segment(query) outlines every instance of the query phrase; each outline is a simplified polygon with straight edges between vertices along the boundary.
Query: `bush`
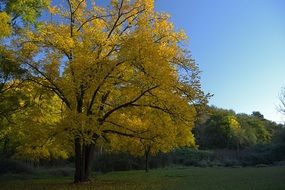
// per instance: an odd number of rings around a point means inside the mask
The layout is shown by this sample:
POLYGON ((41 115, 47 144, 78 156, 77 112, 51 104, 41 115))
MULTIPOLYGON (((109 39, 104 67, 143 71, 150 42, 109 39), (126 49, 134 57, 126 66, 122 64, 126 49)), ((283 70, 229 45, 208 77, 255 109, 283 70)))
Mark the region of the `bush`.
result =
POLYGON ((250 149, 248 155, 243 158, 242 159, 242 163, 243 161, 244 165, 258 165, 263 164, 270 165, 276 162, 278 162, 284 160, 285 160, 285 144, 281 143, 276 143, 278 144, 268 144, 258 145, 250 149))
POLYGON ((67 167, 64 167, 60 168, 56 168, 46 169, 42 169, 37 172, 44 174, 45 174, 49 176, 53 176, 64 177, 72 176, 74 173, 74 168, 67 167))
POLYGON ((18 161, 13 160, 1 159, 0 160, 0 175, 7 174, 7 173, 16 174, 20 174, 18 173, 25 174, 30 174, 32 173, 32 169, 25 164, 22 163, 18 161))
POLYGON ((228 167, 232 167, 241 166, 242 165, 240 161, 233 159, 235 160, 225 160, 224 162, 224 166, 228 167))
POLYGON ((136 159, 127 154, 119 153, 121 154, 115 154, 105 153, 101 155, 97 155, 97 156, 94 161, 93 170, 103 172, 103 173, 113 171, 124 171, 129 170, 134 168, 137 169, 141 169, 140 166, 141 165, 134 160, 136 159))
POLYGON ((214 160, 214 155, 212 151, 198 150, 196 150, 188 148, 183 148, 185 149, 179 149, 175 150, 172 154, 173 163, 178 165, 191 166, 203 167, 210 166, 212 161, 214 160))

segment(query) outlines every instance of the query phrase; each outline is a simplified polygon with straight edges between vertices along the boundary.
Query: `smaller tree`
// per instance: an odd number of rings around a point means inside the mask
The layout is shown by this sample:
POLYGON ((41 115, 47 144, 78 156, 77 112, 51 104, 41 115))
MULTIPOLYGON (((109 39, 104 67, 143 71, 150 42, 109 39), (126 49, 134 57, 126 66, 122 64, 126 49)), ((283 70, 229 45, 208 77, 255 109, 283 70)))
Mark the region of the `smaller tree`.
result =
POLYGON ((210 117, 209 118, 205 124, 205 139, 205 143, 208 148, 231 148, 236 147, 237 143, 236 144, 240 128, 240 125, 235 116, 235 113, 232 111, 224 110, 222 109, 212 108, 210 117))
POLYGON ((0 142, 2 145, 2 152, 5 156, 9 156, 8 151, 8 146, 10 139, 6 136, 7 128, 12 122, 12 114, 18 111, 24 107, 21 103, 21 101, 27 98, 24 93, 20 89, 22 85, 23 81, 23 76, 24 72, 19 66, 13 56, 13 52, 6 49, 0 46, 0 142))
POLYGON ((261 144, 270 142, 272 135, 269 130, 266 126, 266 122, 265 120, 255 116, 251 115, 252 116, 246 115, 239 115, 238 117, 243 129, 244 129, 248 132, 247 133, 253 132, 254 135, 256 140, 254 144, 261 144))
POLYGON ((262 120, 264 119, 264 116, 258 111, 253 111, 252 113, 252 117, 253 116, 262 120))
MULTIPOLYGON (((24 73, 24 70, 20 68, 18 63, 17 62, 14 57, 14 53, 12 51, 5 49, 5 47, 0 46, 0 99, 2 103, 5 99, 4 97, 6 93, 21 85, 21 80, 24 73)), ((2 110, 1 115, 3 114, 3 109, 0 110, 2 110)))
MULTIPOLYGON (((124 120, 128 120, 128 125, 127 130, 134 130, 139 131, 134 138, 125 137, 116 135, 112 135, 111 146, 112 150, 122 152, 127 152, 134 156, 144 156, 145 160, 145 171, 148 172, 149 168, 149 160, 150 156, 153 156, 160 152, 166 153, 176 148, 181 147, 195 147, 194 137, 191 132, 191 128, 193 127, 193 124, 180 120, 178 116, 170 115, 165 113, 163 114, 155 110, 150 111, 144 110, 150 108, 144 108, 146 109, 141 109, 131 115, 125 116, 124 120)), ((191 116, 194 110, 190 109, 188 111, 191 116)))
POLYGON ((16 58, 17 50, 15 51, 10 48, 7 48, 13 36, 18 36, 20 29, 29 24, 36 24, 36 19, 40 16, 40 12, 49 4, 49 0, 1 0, 0 3, 0 68, 0 142, 2 145, 2 151, 6 156, 12 153, 7 154, 8 150, 8 145, 11 144, 11 139, 7 136, 10 131, 11 124, 15 124, 14 123, 12 116, 17 112, 27 105, 21 104, 27 100, 26 93, 21 90, 22 85, 25 78, 25 70, 20 67, 21 62, 16 58))
POLYGON ((55 138, 56 135, 61 134, 63 129, 59 123, 62 117, 61 108, 62 103, 58 97, 47 91, 45 91, 32 85, 28 82, 21 84, 21 88, 15 88, 15 90, 22 94, 26 98, 16 99, 20 109, 10 114, 10 122, 5 122, 5 125, 0 130, 0 143, 2 140, 2 150, 5 150, 8 156, 9 155, 20 159, 38 161, 41 159, 66 158, 72 154, 72 148, 68 146, 67 142, 63 147, 64 136, 60 136, 61 142, 58 141, 59 138, 55 138))

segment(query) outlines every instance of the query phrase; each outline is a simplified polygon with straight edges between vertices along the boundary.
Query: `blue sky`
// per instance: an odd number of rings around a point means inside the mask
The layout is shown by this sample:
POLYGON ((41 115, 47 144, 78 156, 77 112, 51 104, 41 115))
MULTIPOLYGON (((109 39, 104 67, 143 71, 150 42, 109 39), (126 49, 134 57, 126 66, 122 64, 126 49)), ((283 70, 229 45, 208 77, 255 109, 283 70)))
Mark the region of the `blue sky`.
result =
POLYGON ((201 80, 203 89, 207 92, 213 93, 214 97, 210 100, 210 104, 227 109, 232 109, 239 113, 241 112, 250 114, 253 111, 259 111, 268 119, 283 123, 285 119, 276 109, 279 104, 278 96, 281 90, 281 87, 285 85, 285 1, 281 0, 175 0, 156 0, 156 10, 168 12, 172 15, 171 19, 174 23, 177 29, 184 29, 189 37, 189 48, 194 58, 202 71, 201 80))

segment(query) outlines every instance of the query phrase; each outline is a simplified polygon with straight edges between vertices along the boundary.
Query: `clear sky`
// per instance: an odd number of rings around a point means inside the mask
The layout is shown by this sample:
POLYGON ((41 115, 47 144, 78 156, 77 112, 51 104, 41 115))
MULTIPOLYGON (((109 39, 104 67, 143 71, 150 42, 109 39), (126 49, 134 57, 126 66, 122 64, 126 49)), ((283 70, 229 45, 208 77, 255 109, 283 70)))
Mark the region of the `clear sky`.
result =
POLYGON ((285 0, 156 0, 156 6, 157 10, 168 12, 172 15, 172 19, 177 29, 184 29, 189 37, 189 47, 193 57, 199 65, 202 72, 201 76, 202 86, 205 91, 214 94, 214 97, 210 100, 210 104, 223 108, 232 109, 239 113, 241 112, 250 114, 253 111, 259 111, 268 119, 278 122, 284 122, 285 118, 279 114, 276 107, 280 104, 278 98, 282 86, 285 86, 285 0))

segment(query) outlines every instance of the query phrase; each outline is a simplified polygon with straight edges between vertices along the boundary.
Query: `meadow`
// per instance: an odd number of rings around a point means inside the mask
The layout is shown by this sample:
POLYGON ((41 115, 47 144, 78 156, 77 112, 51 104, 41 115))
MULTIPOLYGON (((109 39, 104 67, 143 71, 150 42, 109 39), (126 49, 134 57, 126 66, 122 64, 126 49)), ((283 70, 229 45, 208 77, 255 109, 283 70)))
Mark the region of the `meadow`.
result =
POLYGON ((0 177, 0 189, 3 190, 90 190, 94 189, 103 190, 167 190, 249 190, 285 190, 285 167, 266 167, 258 168, 254 167, 240 168, 229 168, 221 167, 207 168, 185 167, 177 168, 169 168, 152 170, 148 173, 141 171, 112 172, 104 174, 94 174, 91 182, 79 185, 72 183, 72 176, 64 177, 47 175, 27 176, 4 176, 0 177))

